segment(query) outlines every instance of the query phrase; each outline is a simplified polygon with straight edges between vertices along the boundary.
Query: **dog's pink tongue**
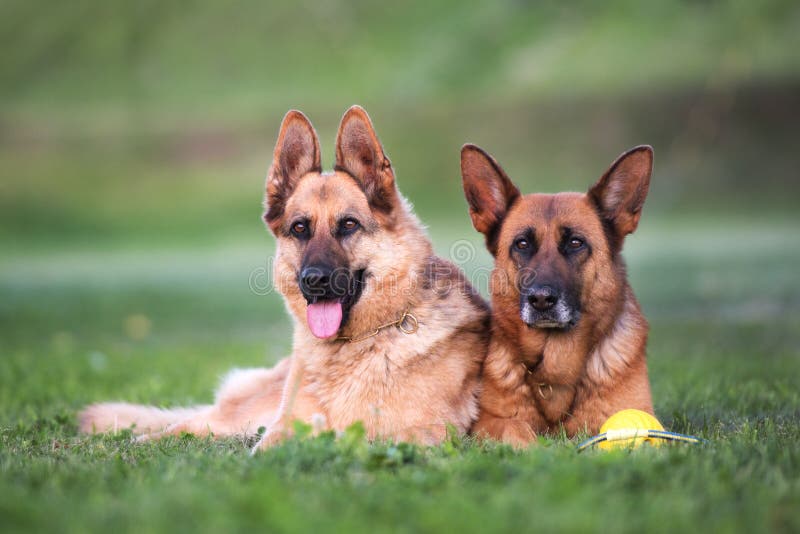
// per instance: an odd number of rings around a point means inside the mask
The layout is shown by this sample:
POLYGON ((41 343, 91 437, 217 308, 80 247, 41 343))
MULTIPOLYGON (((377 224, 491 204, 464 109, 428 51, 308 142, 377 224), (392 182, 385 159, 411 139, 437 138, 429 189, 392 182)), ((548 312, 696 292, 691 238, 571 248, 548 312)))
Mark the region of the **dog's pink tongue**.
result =
POLYGON ((336 334, 339 330, 342 318, 342 304, 338 301, 325 301, 307 305, 307 322, 314 336, 321 338, 328 338, 336 334))

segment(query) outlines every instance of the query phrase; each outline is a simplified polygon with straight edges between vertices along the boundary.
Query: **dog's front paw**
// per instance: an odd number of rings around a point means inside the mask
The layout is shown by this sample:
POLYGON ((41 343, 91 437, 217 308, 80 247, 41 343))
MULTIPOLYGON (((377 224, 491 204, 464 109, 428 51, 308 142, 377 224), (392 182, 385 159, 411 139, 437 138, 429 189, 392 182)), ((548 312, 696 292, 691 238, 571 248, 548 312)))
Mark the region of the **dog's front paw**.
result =
POLYGON ((153 433, 148 433, 139 435, 134 438, 134 443, 140 444, 149 442, 161 439, 166 435, 162 432, 155 432, 153 433))
POLYGON ((521 449, 527 447, 536 440, 536 434, 529 423, 521 420, 512 418, 501 418, 489 416, 482 416, 472 431, 479 438, 487 438, 497 440, 511 445, 516 448, 521 449))
POLYGON ((535 442, 537 436, 528 423, 521 421, 513 421, 513 423, 506 425, 502 434, 501 440, 505 443, 512 445, 515 449, 522 449, 526 448, 535 442))
POLYGON ((251 454, 255 454, 278 444, 291 436, 292 432, 284 425, 280 424, 275 424, 270 426, 251 450, 251 454))
POLYGON ((149 432, 140 435, 135 438, 136 443, 145 443, 151 441, 159 440, 169 436, 179 436, 183 434, 187 434, 202 435, 202 433, 195 432, 193 426, 188 422, 180 422, 171 424, 166 427, 161 431, 149 432))

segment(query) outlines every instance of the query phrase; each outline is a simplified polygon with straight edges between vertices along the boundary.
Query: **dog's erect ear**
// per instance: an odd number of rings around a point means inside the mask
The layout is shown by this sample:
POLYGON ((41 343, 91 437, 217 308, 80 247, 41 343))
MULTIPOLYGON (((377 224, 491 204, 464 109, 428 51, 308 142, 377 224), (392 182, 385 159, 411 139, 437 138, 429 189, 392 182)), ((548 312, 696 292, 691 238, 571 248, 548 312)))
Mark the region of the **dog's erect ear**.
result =
POLYGON ((359 106, 352 106, 343 116, 337 133, 335 170, 346 172, 354 177, 361 186, 372 208, 388 215, 398 203, 398 199, 393 172, 390 161, 385 154, 366 111, 359 106))
POLYGON ((620 243, 625 236, 633 232, 637 228, 643 206, 648 192, 653 163, 653 150, 651 146, 643 145, 632 148, 619 156, 594 186, 589 190, 588 195, 603 219, 612 225, 616 234, 616 240, 620 243))
POLYGON ((267 179, 265 204, 267 209, 263 219, 271 226, 283 215, 286 202, 302 176, 310 172, 321 172, 321 157, 318 137, 312 125, 308 119, 301 111, 291 110, 284 116, 274 151, 273 161, 269 170, 267 179))
POLYGON ((468 203, 470 216, 475 229, 485 235, 487 247, 492 254, 496 256, 497 236, 501 223, 513 202, 521 196, 518 189, 511 181, 495 159, 476 145, 467 144, 462 147, 461 154, 461 169, 464 192, 468 203))

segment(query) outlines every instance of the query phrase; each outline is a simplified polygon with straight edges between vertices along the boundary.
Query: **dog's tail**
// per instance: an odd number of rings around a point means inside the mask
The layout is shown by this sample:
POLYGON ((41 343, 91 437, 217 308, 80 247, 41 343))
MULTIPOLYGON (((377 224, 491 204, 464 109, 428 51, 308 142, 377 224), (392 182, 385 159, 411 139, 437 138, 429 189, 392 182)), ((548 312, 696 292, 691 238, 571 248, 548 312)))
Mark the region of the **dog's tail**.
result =
POLYGON ((124 403, 102 403, 91 405, 82 410, 78 417, 79 421, 79 430, 84 433, 111 432, 132 428, 135 434, 163 431, 168 426, 185 420, 198 415, 210 408, 209 406, 201 406, 186 408, 162 409, 157 407, 124 403))

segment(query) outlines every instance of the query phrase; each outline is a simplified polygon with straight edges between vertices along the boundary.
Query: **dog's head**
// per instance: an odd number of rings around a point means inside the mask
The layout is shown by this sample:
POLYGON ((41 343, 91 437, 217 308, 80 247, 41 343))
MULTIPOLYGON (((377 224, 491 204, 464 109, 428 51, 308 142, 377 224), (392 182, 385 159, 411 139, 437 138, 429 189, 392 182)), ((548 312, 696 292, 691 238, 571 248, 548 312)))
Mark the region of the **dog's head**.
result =
POLYGON ((618 256, 625 237, 636 229, 648 190, 653 160, 653 148, 646 146, 636 147, 622 154, 586 193, 532 194, 523 196, 496 161, 476 145, 464 145, 461 156, 463 185, 474 227, 485 236, 487 247, 496 259, 495 275, 492 280, 492 295, 496 306, 508 310, 518 307, 521 321, 533 329, 568 330, 577 324, 585 310, 597 301, 613 299, 613 291, 621 286, 620 277, 624 275, 624 267, 618 256))
POLYGON ((299 111, 289 111, 282 122, 267 179, 264 220, 278 240, 274 273, 275 279, 293 314, 318 338, 333 338, 347 324, 360 301, 370 295, 369 280, 379 280, 383 274, 404 265, 405 257, 396 257, 392 266, 392 231, 407 216, 405 205, 396 188, 393 171, 365 111, 355 105, 345 113, 338 130, 334 173, 322 173, 318 136, 309 120, 299 111))

